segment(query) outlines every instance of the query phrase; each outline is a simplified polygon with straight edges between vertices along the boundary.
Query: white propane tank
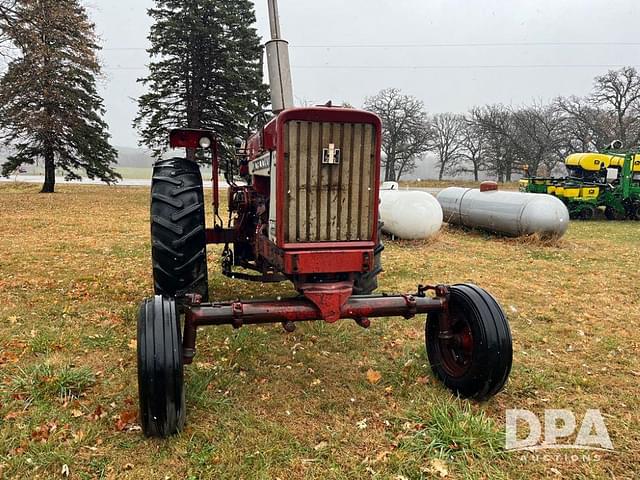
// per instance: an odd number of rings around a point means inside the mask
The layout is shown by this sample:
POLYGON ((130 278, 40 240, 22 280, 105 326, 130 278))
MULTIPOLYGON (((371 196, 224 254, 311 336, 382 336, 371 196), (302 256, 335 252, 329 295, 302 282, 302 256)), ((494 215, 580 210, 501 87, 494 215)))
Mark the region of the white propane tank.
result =
POLYGON ((443 211, 435 197, 426 192, 416 191, 405 191, 397 190, 397 183, 394 189, 380 189, 380 216, 384 224, 383 228, 384 232, 405 240, 427 239, 434 236, 441 228, 443 220, 443 211))
POLYGON ((522 236, 534 234, 539 234, 544 237, 562 237, 567 231, 570 219, 568 210, 562 201, 552 195, 501 191, 493 190, 482 191, 478 189, 451 187, 441 191, 436 198, 444 210, 444 222, 493 232, 510 236, 522 236))

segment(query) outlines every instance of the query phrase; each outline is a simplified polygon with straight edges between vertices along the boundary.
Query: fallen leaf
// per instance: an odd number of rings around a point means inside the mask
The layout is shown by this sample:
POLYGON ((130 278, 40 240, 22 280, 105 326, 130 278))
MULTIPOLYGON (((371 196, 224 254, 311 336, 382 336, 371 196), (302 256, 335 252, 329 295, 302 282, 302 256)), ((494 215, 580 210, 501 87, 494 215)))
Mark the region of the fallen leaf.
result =
POLYGON ((386 462, 387 461, 387 457, 392 453, 389 451, 384 451, 382 452, 381 452, 377 455, 374 463, 386 462))
POLYGON ((46 443, 49 437, 50 429, 49 431, 49 426, 43 424, 31 433, 31 437, 34 441, 44 443, 46 443))
POLYGON ((133 350, 136 350, 137 348, 137 340, 135 339, 133 339, 128 342, 128 347, 133 350))
POLYGON ((380 372, 369 369, 366 374, 366 377, 369 383, 374 384, 375 384, 379 383, 382 377, 381 373, 380 372))
POLYGON ((78 418, 84 415, 82 411, 77 409, 73 409, 72 411, 71 409, 71 414, 73 418, 78 418))
POLYGON ((137 410, 131 410, 129 411, 122 412, 117 416, 116 426, 116 430, 120 431, 124 431, 129 425, 135 423, 137 419, 137 410))
POLYGON ((107 414, 107 413, 103 408, 101 405, 98 405, 92 414, 89 415, 88 418, 95 421, 104 418, 107 414))
POLYGON ((430 467, 428 468, 428 472, 437 475, 441 478, 447 477, 449 473, 446 463, 442 460, 438 459, 432 459, 430 463, 430 467))
POLYGON ((13 411, 8 413, 7 413, 4 418, 4 420, 10 420, 15 419, 22 415, 23 412, 21 411, 13 411))
POLYGON ((317 451, 323 450, 327 448, 328 447, 328 443, 326 441, 322 441, 313 448, 317 451))
POLYGON ((363 430, 367 428, 367 419, 366 418, 356 423, 357 428, 361 430, 363 430))
POLYGON ((28 444, 25 442, 21 444, 21 445, 14 449, 10 450, 10 454, 13 455, 20 455, 24 454, 27 450, 28 448, 28 444))
POLYGON ((418 377, 415 381, 419 384, 425 385, 429 383, 430 381, 429 377, 425 376, 423 377, 418 377))

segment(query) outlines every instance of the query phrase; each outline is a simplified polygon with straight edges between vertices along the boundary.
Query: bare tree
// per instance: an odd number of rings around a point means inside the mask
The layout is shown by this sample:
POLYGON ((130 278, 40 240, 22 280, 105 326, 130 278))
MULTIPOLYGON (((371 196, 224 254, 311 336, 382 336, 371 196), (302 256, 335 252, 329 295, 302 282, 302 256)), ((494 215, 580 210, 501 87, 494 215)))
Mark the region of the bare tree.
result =
POLYGON ((600 108, 593 105, 586 99, 574 96, 566 98, 558 98, 554 103, 563 116, 564 141, 567 152, 585 152, 593 150, 601 150, 616 137, 615 125, 611 118, 600 108))
POLYGON ((563 119, 561 110, 552 105, 533 105, 533 106, 517 109, 511 109, 511 117, 513 125, 512 133, 510 137, 518 164, 528 166, 530 172, 537 175, 541 167, 545 168, 546 174, 550 174, 563 159, 567 151, 563 146, 567 144, 563 141, 563 119))
POLYGON ((472 110, 472 119, 476 124, 482 133, 486 141, 486 166, 488 171, 494 174, 499 182, 511 181, 514 170, 517 168, 517 158, 513 140, 514 134, 514 126, 512 120, 512 114, 507 108, 502 105, 490 105, 472 110))
POLYGON ((411 96, 402 94, 399 89, 386 89, 376 95, 365 100, 365 108, 375 113, 382 119, 383 127, 383 140, 382 149, 384 153, 383 164, 385 181, 395 181, 416 168, 416 160, 425 154, 428 150, 428 138, 427 117, 423 102, 411 96))
POLYGON ((472 173, 475 181, 478 181, 480 172, 485 168, 487 144, 486 139, 481 129, 473 119, 474 116, 473 111, 464 120, 464 124, 461 139, 461 148, 460 153, 462 161, 455 172, 472 173))
POLYGON ((445 173, 454 171, 459 162, 462 158, 463 138, 465 120, 462 115, 448 113, 436 114, 430 119, 429 124, 430 133, 429 150, 436 154, 439 173, 439 180, 443 180, 445 173))
POLYGON ((619 70, 612 70, 602 76, 596 77, 593 92, 590 98, 591 104, 607 112, 615 121, 617 139, 621 140, 626 146, 636 145, 640 139, 640 77, 636 69, 632 67, 625 67, 619 70))

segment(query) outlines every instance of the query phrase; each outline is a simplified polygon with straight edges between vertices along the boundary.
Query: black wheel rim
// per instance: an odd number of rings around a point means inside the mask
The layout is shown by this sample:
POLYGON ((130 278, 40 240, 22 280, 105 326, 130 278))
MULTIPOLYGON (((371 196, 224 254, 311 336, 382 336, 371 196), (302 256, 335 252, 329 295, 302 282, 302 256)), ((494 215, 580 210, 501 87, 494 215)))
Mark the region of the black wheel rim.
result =
POLYGON ((461 308, 452 305, 450 309, 451 325, 451 335, 443 335, 441 332, 438 338, 438 347, 443 368, 448 375, 458 378, 463 376, 468 372, 472 365, 473 358, 474 342, 471 326, 468 320, 468 316, 461 308))
POLYGON ((589 208, 586 209, 581 212, 581 218, 584 220, 590 220, 593 218, 594 214, 593 210, 589 208))

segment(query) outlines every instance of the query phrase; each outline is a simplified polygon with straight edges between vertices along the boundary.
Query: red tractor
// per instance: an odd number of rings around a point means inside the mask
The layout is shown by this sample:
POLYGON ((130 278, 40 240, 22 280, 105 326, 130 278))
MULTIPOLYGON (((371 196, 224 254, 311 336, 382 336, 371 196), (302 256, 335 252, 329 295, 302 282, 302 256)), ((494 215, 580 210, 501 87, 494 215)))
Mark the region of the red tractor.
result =
POLYGON ((382 129, 379 117, 364 111, 336 107, 293 108, 286 41, 280 39, 276 0, 270 0, 272 40, 267 43, 274 118, 237 146, 239 172, 246 182, 237 185, 227 173, 230 221, 225 228, 219 216, 218 173, 218 141, 212 131, 178 130, 171 132, 171 146, 212 152, 214 227, 206 228, 203 183, 198 163, 182 158, 160 161, 154 167, 151 201, 151 232, 155 296, 142 304, 138 321, 138 375, 141 422, 146 436, 165 437, 180 431, 185 422, 184 365, 191 363, 196 353, 196 332, 201 326, 230 325, 237 329, 247 325, 281 323, 286 331, 293 332, 297 322, 322 320, 330 323, 349 318, 366 329, 373 318, 398 316, 410 319, 426 313, 426 348, 432 371, 450 390, 463 397, 484 401, 499 392, 506 383, 512 364, 512 344, 509 326, 502 308, 490 294, 475 285, 419 286, 415 293, 396 295, 375 295, 383 250, 378 212, 382 129), (291 281, 300 295, 286 299, 219 302, 209 292, 206 244, 223 244, 222 272, 229 277, 260 282, 291 281), (237 267, 257 273, 250 275, 236 271, 237 267))

